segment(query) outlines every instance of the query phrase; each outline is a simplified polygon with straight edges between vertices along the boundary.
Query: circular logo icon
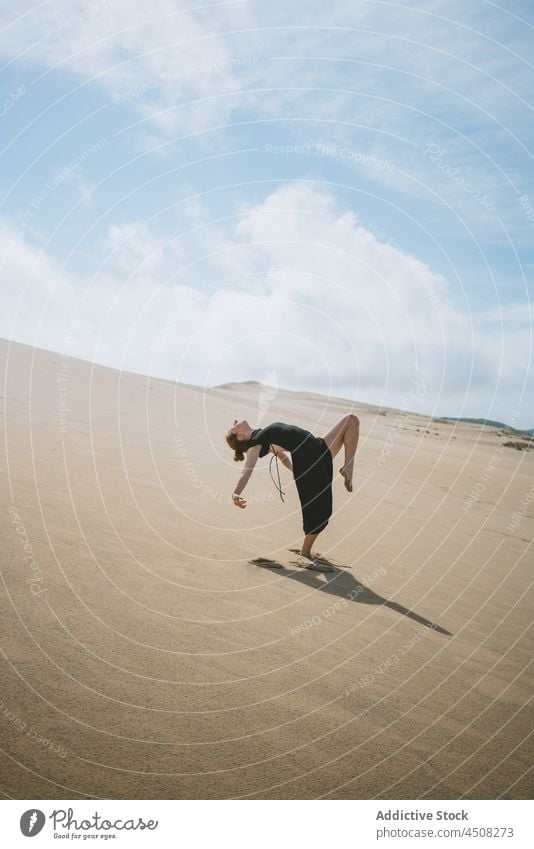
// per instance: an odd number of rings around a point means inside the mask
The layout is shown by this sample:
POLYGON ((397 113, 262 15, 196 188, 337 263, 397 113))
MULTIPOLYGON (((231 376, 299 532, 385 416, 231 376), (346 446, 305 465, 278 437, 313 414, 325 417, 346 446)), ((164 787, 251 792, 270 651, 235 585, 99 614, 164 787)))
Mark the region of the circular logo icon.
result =
POLYGON ((44 813, 38 809, 29 809, 23 813, 20 819, 20 828, 23 835, 28 837, 32 837, 38 834, 43 828, 46 819, 44 813))

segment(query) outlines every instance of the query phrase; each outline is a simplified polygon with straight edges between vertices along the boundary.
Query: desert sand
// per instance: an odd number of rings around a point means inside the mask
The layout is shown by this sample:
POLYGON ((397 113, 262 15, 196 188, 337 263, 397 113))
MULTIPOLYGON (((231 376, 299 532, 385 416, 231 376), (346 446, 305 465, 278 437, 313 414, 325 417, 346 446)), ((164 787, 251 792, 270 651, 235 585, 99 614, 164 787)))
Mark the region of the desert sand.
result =
POLYGON ((0 787, 5 798, 242 798, 523 799, 532 797, 532 566, 534 453, 503 447, 503 433, 489 426, 437 421, 425 416, 304 392, 291 392, 250 382, 203 388, 122 372, 2 339, 0 343, 3 448, 1 503, 2 543, 0 744, 4 752, 0 787), (246 418, 254 428, 279 420, 298 424, 321 436, 349 411, 362 422, 353 494, 346 493, 340 474, 341 454, 334 459, 334 515, 315 547, 337 565, 328 575, 297 568, 291 550, 302 542, 301 517, 295 485, 288 470, 280 469, 286 499, 282 504, 269 475, 269 458, 260 459, 246 491, 247 509, 237 510, 229 499, 242 467, 234 462, 223 435, 234 418, 246 418), (274 559, 283 569, 260 568, 248 562, 258 556, 274 559))

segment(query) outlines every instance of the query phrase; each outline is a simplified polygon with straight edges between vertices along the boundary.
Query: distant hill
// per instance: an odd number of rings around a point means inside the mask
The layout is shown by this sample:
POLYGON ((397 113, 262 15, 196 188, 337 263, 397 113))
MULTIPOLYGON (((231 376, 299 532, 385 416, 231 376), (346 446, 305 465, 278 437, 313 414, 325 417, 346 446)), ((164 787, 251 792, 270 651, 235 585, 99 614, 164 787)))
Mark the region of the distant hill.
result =
POLYGON ((481 425, 492 426, 490 427, 500 428, 512 431, 516 433, 524 434, 530 436, 534 436, 534 428, 529 429, 527 430, 514 428, 502 422, 480 418, 458 417, 439 417, 444 421, 456 421, 481 425))

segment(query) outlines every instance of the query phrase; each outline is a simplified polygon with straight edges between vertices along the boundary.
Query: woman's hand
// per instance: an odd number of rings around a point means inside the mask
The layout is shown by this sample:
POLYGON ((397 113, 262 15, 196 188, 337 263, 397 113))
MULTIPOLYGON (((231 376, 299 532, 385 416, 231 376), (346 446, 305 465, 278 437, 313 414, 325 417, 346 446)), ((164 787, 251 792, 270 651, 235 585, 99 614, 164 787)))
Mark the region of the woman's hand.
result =
POLYGON ((246 500, 240 496, 234 493, 233 492, 232 497, 234 505, 243 509, 246 508, 247 504, 246 500))

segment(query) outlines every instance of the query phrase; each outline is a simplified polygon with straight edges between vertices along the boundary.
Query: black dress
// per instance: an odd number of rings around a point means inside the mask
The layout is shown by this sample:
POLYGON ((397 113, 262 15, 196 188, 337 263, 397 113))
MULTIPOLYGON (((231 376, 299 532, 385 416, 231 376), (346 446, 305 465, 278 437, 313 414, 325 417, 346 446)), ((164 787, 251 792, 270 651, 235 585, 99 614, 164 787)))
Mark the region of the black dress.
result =
POLYGON ((333 467, 332 455, 325 440, 300 427, 280 422, 275 422, 261 429, 254 430, 246 448, 261 444, 260 458, 268 453, 270 444, 278 445, 291 453, 294 477, 302 510, 304 534, 318 534, 325 528, 332 513, 332 489, 333 467))

